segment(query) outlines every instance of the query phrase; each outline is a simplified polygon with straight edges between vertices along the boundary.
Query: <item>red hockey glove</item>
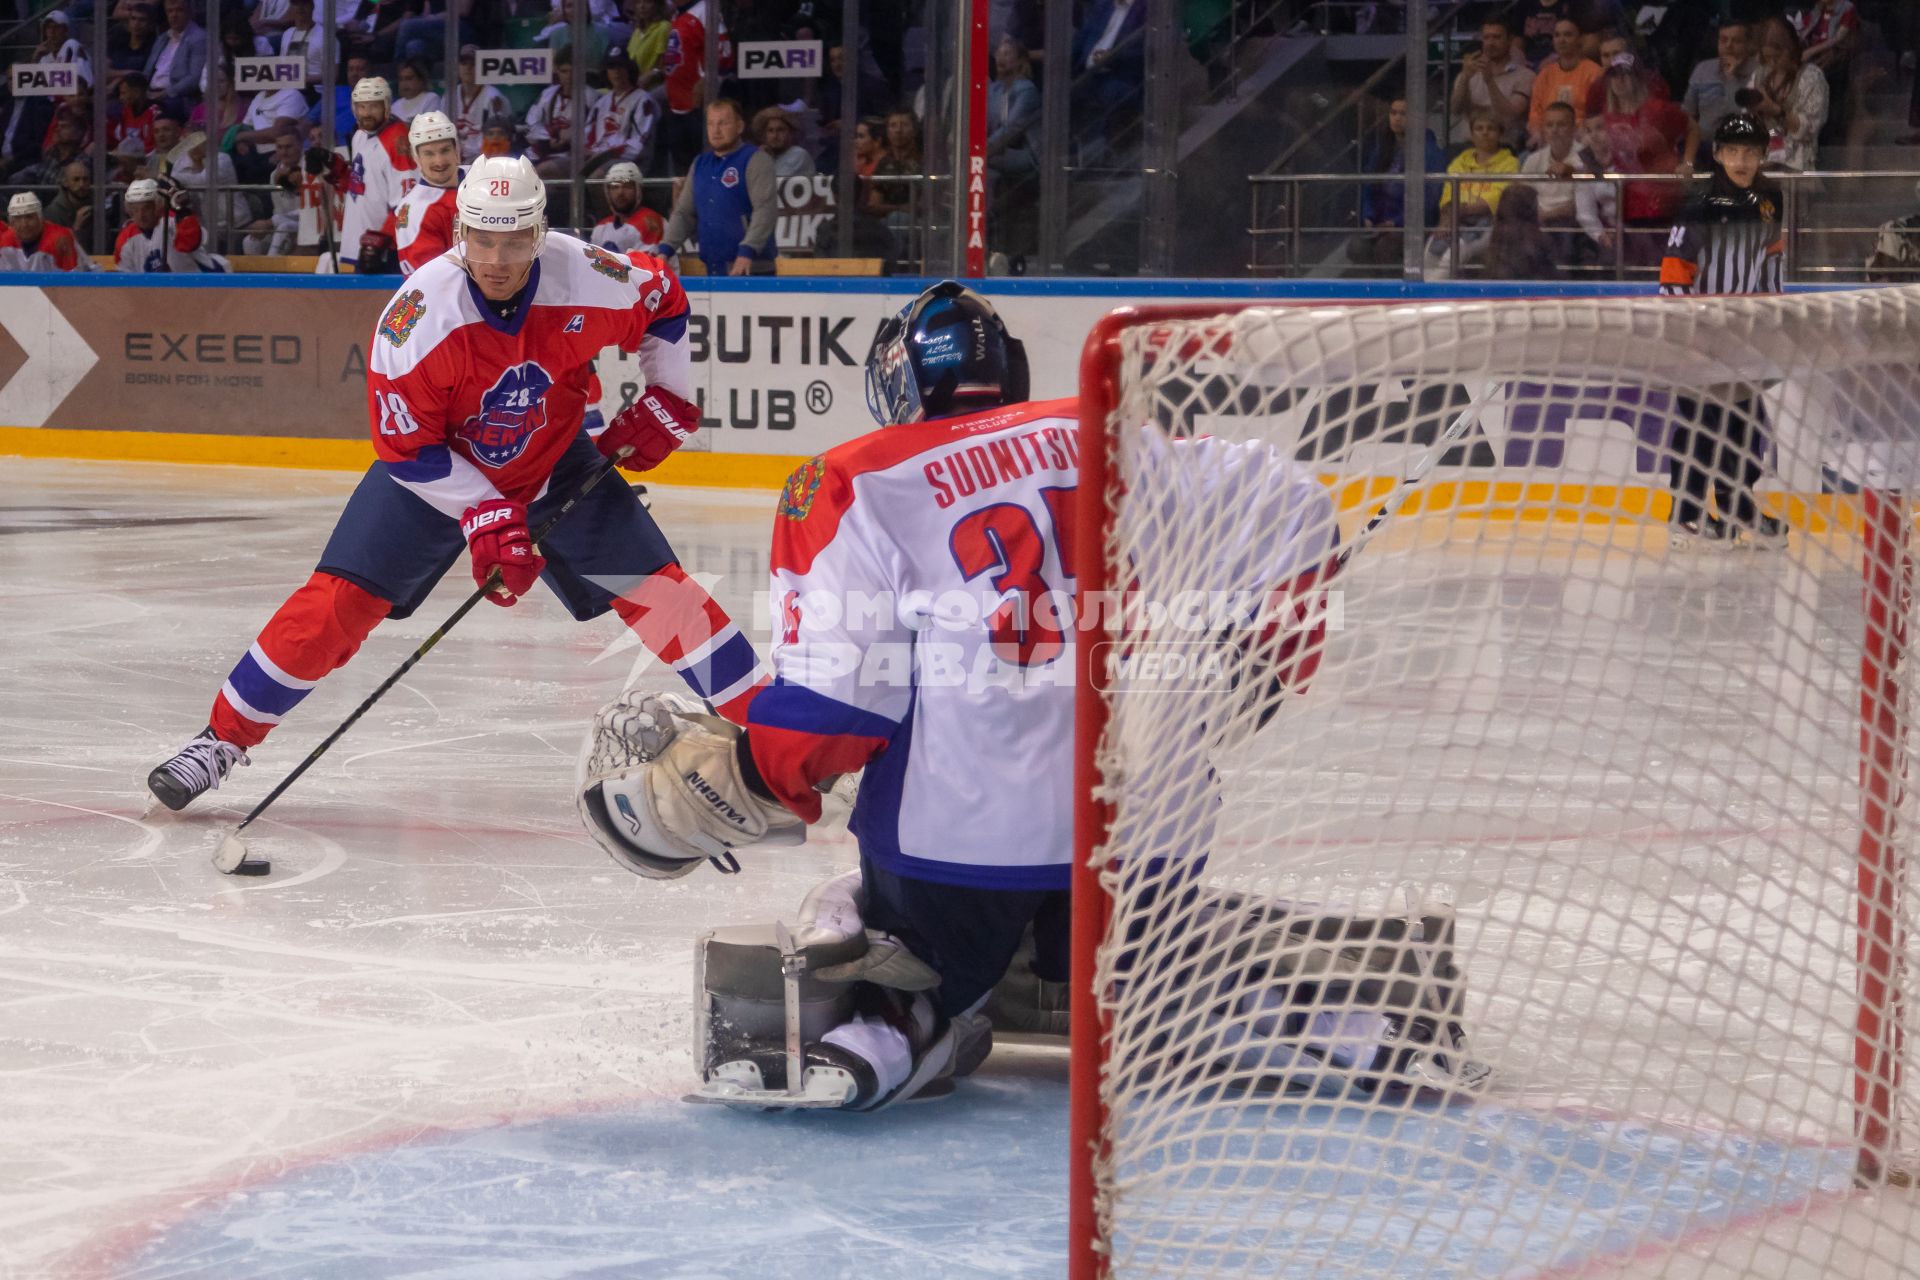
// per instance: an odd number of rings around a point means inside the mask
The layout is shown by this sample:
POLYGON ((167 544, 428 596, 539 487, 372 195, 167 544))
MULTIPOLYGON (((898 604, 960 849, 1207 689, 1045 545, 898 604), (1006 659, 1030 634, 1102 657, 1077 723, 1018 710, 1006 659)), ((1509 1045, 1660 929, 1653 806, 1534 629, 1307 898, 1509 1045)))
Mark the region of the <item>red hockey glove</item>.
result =
POLYGON ((600 452, 609 459, 624 446, 634 451, 621 465, 629 471, 647 471, 660 464, 694 434, 700 424, 699 407, 662 387, 649 387, 634 404, 618 413, 596 440, 600 452))
POLYGON ((475 582, 485 588, 491 576, 496 569, 501 577, 489 593, 490 601, 508 607, 533 586, 547 563, 534 546, 527 527, 524 505, 504 499, 491 499, 465 511, 460 526, 469 548, 475 582))

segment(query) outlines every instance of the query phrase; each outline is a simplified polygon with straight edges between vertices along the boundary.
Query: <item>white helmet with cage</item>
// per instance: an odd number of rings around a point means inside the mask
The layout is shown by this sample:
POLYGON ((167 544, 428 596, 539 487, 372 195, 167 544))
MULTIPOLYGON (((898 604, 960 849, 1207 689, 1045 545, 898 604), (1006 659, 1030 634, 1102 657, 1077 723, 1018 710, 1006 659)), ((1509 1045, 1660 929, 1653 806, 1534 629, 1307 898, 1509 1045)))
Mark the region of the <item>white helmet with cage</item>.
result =
POLYGON ((415 149, 424 144, 442 141, 458 141, 458 134, 454 122, 443 112, 430 110, 421 112, 413 117, 409 126, 409 145, 415 149))

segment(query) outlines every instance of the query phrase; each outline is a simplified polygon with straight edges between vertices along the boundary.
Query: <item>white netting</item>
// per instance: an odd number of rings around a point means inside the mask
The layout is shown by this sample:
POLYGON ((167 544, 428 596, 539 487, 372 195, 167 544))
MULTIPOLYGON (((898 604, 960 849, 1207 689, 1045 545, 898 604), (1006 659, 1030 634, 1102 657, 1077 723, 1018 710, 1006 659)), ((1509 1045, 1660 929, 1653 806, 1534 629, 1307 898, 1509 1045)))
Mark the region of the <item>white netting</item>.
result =
POLYGON ((1109 571, 1108 724, 1097 757, 1112 827, 1090 854, 1115 902, 1099 973, 1109 1024, 1097 1214, 1114 1275, 1463 1276, 1611 1274, 1829 1276, 1920 1274, 1920 1223, 1908 1188, 1856 1184, 1860 1160, 1912 1167, 1918 1086, 1888 1066, 1915 942, 1907 700, 1914 676, 1894 551, 1910 521, 1888 516, 1875 543, 1858 484, 1903 483, 1920 419, 1920 290, 1695 302, 1613 299, 1262 309, 1197 321, 1144 322, 1122 334, 1109 492, 1109 571), (1676 434, 1703 496, 1723 460, 1725 481, 1691 546, 1670 546, 1669 483, 1676 434), (1880 751, 1862 755, 1862 665, 1873 593, 1885 618, 1889 704, 1871 716, 1880 751), (1307 945, 1299 928, 1365 929, 1426 918, 1425 945, 1307 945), (1309 613, 1218 596, 1289 585, 1327 588, 1317 673, 1309 613), (1890 844, 1862 855, 1864 758, 1894 800, 1890 844), (1331 518, 1354 556, 1330 581, 1301 583, 1331 518), (1438 465, 1372 536, 1360 532, 1396 483, 1438 465), (1336 517, 1290 496, 1288 465, 1320 478, 1336 517), (1889 944, 1862 973, 1862 887, 1878 895, 1867 935, 1889 944), (1421 976, 1437 957, 1458 969, 1457 983, 1421 976), (1181 592, 1208 594, 1218 608, 1180 608, 1181 592))

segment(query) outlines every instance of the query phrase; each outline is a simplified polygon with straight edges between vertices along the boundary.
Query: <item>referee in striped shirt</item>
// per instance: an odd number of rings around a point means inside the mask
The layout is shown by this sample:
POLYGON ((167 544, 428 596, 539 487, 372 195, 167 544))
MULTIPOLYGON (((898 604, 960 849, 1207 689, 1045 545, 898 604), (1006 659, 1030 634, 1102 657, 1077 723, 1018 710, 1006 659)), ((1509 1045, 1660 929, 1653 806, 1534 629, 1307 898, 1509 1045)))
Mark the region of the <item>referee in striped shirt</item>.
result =
MULTIPOLYGON (((1659 278, 1663 296, 1782 293, 1783 201, 1779 187, 1762 175, 1769 134, 1750 114, 1735 111, 1722 119, 1713 136, 1714 169, 1707 192, 1689 198, 1670 234, 1659 278)), ((1759 515, 1754 494, 1768 448, 1759 388, 1748 383, 1705 388, 1703 399, 1676 396, 1678 413, 1669 465, 1674 497, 1671 525, 1673 545, 1686 546, 1701 538, 1723 545, 1742 533, 1759 545, 1778 545, 1785 534, 1779 520, 1759 515), (1709 487, 1719 514, 1706 511, 1709 487)))

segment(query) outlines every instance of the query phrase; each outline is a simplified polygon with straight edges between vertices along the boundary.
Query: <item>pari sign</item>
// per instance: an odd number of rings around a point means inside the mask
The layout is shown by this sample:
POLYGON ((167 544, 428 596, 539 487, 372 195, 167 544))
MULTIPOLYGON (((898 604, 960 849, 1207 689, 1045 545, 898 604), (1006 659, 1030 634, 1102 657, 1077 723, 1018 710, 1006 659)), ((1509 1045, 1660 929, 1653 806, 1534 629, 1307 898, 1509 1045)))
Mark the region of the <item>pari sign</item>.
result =
POLYGON ((301 88, 307 81, 307 60, 302 54, 288 57, 247 57, 234 59, 235 88, 240 91, 269 90, 284 88, 301 88))
POLYGON ((476 82, 482 84, 507 85, 546 85, 552 81, 551 51, 544 49, 506 49, 502 50, 481 50, 476 53, 476 82))
POLYGON ((79 91, 83 82, 79 64, 70 63, 16 63, 9 68, 9 86, 13 96, 70 96, 79 91))
POLYGON ((745 41, 738 45, 738 74, 741 79, 797 77, 820 77, 823 72, 822 40, 803 40, 799 41, 745 41))

